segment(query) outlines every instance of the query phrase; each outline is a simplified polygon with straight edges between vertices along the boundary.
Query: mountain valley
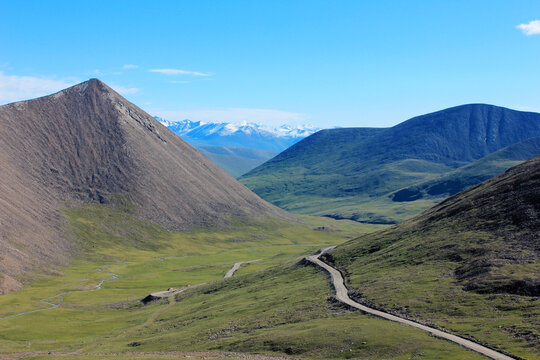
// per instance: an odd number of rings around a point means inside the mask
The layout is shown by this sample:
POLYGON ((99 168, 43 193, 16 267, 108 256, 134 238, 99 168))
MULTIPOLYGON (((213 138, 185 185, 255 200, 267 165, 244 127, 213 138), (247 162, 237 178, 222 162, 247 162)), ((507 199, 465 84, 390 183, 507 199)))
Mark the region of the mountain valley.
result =
MULTIPOLYGON (((292 215, 260 199, 165 127, 96 78, 52 95, 0 107, 1 158, 4 170, 1 175, 2 247, 0 313, 0 358, 165 359, 178 357, 244 359, 340 358, 399 359, 481 359, 480 354, 417 329, 356 311, 338 301, 324 271, 305 259, 324 248, 338 246, 320 257, 343 273, 349 293, 357 302, 442 329, 517 358, 538 357, 538 258, 540 157, 522 163, 540 149, 538 139, 516 131, 504 137, 493 128, 510 126, 516 113, 499 108, 465 107, 469 112, 489 119, 484 130, 493 135, 487 143, 473 141, 455 150, 443 145, 445 130, 437 146, 416 140, 413 145, 400 143, 381 128, 334 129, 320 131, 295 144, 265 165, 279 170, 265 180, 285 179, 279 162, 290 164, 284 169, 303 168, 304 188, 314 192, 320 184, 306 169, 316 169, 317 176, 348 163, 347 171, 364 171, 373 179, 361 183, 365 191, 373 191, 373 199, 403 207, 403 218, 458 191, 444 202, 397 226, 308 215, 292 215), (369 148, 374 158, 349 164, 351 153, 357 158, 369 148), (383 152, 387 142, 394 143, 394 153, 383 152), (491 174, 516 165, 490 180, 491 174), (408 181, 416 186, 393 188, 408 181), (368 168, 377 162, 385 166, 381 169, 368 168), (323 162, 320 154, 332 154, 323 162)), ((347 189, 344 176, 328 173, 324 189, 332 197, 347 189)), ((199 148, 224 157, 244 154, 237 148, 199 148)), ((526 134, 537 132, 537 114, 528 114, 526 134)), ((436 114, 431 132, 437 132, 441 122, 436 114)), ((406 127, 425 129, 424 119, 406 127)), ((307 198, 306 206, 320 206, 307 198)))

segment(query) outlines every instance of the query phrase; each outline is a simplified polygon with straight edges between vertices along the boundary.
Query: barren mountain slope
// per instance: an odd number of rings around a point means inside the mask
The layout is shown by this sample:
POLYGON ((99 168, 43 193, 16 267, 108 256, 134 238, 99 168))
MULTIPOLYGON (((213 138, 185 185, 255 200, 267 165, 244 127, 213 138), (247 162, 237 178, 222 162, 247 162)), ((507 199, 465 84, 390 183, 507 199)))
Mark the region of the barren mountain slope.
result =
POLYGON ((91 201, 105 203, 115 200, 132 202, 139 217, 157 222, 171 229, 182 230, 202 226, 227 224, 230 217, 252 218, 266 215, 286 217, 285 213, 265 202, 209 161, 146 113, 126 100, 99 80, 93 79, 53 95, 0 107, 0 251, 0 274, 4 274, 4 287, 16 288, 9 276, 16 276, 32 266, 62 262, 75 248, 62 234, 62 222, 59 209, 67 205, 91 201))

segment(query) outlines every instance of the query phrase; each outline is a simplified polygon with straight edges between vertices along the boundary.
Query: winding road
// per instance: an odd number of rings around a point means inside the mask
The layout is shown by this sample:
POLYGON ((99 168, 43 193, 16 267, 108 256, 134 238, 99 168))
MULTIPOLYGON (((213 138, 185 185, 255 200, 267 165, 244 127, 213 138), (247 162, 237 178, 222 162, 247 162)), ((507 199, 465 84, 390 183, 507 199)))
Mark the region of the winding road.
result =
POLYGON ((334 246, 321 250, 318 254, 306 257, 307 260, 317 265, 327 271, 331 275, 332 283, 336 291, 336 296, 337 300, 352 307, 367 313, 392 321, 419 329, 427 332, 436 337, 448 340, 495 360, 516 360, 511 357, 461 337, 409 320, 377 310, 368 307, 356 302, 349 297, 347 289, 344 284, 344 280, 341 273, 336 269, 325 263, 318 258, 322 255, 336 247, 334 246))
POLYGON ((59 307, 63 304, 64 296, 70 294, 74 293, 87 292, 91 292, 96 291, 101 289, 103 284, 108 281, 112 281, 118 279, 119 275, 108 271, 102 270, 106 267, 104 267, 96 270, 113 275, 111 278, 104 279, 99 282, 97 286, 93 289, 87 290, 74 290, 60 293, 56 295, 46 298, 39 300, 43 303, 49 305, 49 307, 19 313, 2 317, 0 317, 0 320, 10 318, 16 317, 32 313, 48 310, 54 309, 59 307), (50 302, 54 299, 58 299, 58 302, 50 302))
MULTIPOLYGON (((209 283, 201 283, 193 285, 188 285, 178 289, 170 288, 169 290, 154 292, 149 295, 142 300, 144 304, 145 303, 159 299, 167 298, 178 294, 192 288, 199 287, 209 283)), ((225 275, 224 274, 224 279, 231 278, 234 274, 240 267, 242 264, 255 262, 262 259, 258 259, 256 260, 244 261, 235 263, 231 269, 227 271, 225 275)))

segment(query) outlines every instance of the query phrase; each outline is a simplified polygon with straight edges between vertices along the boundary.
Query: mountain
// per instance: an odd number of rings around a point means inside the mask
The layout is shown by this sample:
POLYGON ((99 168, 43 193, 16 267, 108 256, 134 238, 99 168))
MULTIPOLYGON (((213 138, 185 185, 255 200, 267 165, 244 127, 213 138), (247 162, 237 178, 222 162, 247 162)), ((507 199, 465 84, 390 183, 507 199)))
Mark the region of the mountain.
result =
POLYGON ((195 147, 205 156, 232 176, 237 177, 260 165, 295 143, 319 130, 319 129, 309 125, 294 126, 285 125, 275 128, 270 128, 254 123, 244 123, 240 125, 225 122, 207 123, 199 121, 195 122, 190 120, 171 121, 158 117, 154 118, 160 122, 178 135, 187 142, 195 147))
POLYGON ((537 319, 540 306, 540 169, 540 155, 487 181, 451 197, 417 217, 387 230, 364 236, 339 246, 327 256, 326 261, 331 262, 346 275, 348 287, 359 301, 373 304, 384 309, 428 322, 494 344, 500 344, 509 340, 515 344, 505 350, 527 358, 540 352, 540 333, 537 319))
MULTIPOLYGON (((390 195, 401 189, 432 180, 504 148, 531 138, 540 136, 540 114, 520 111, 484 104, 472 104, 455 107, 413 118, 390 128, 380 129, 333 129, 320 131, 299 142, 269 161, 242 176, 239 180, 266 200, 292 212, 352 219, 359 221, 378 223, 397 223, 435 204, 440 198, 423 197, 410 202, 397 202, 392 200, 390 195)), ((482 177, 468 184, 478 183, 482 177)))
POLYGON ((469 187, 475 185, 503 172, 507 169, 534 157, 540 153, 540 137, 528 139, 497 151, 469 164, 441 176, 435 179, 412 186, 398 191, 390 195, 393 201, 399 202, 406 201, 413 201, 424 198, 436 197, 440 196, 445 197, 452 195, 469 187))
POLYGON ((36 99, 0 106, 0 219, 1 287, 18 288, 16 277, 27 270, 64 262, 77 250, 78 245, 66 237, 61 209, 88 203, 128 205, 137 217, 160 224, 171 230, 186 230, 198 227, 227 225, 234 217, 255 218, 266 216, 288 217, 282 211, 263 201, 142 110, 129 102, 99 80, 93 79, 52 95, 36 99))
POLYGON ((293 126, 289 125, 285 125, 275 128, 269 128, 258 124, 245 122, 239 125, 238 124, 222 122, 208 123, 197 121, 185 120, 174 122, 157 117, 157 120, 184 139, 185 141, 194 146, 220 146, 259 149, 280 152, 284 150, 295 143, 319 130, 319 129, 309 125, 293 126))

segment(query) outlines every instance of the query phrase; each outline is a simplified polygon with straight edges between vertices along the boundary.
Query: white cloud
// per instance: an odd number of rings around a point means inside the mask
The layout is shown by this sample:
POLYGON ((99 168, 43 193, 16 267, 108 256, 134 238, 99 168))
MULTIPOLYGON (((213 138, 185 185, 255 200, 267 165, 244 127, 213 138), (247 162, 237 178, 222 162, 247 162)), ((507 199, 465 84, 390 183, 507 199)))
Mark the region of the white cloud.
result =
POLYGON ((0 70, 0 104, 4 104, 12 102, 26 100, 51 94, 71 86, 79 82, 75 80, 59 80, 42 77, 26 76, 6 75, 0 70))
POLYGON ((138 65, 128 64, 122 66, 124 67, 122 68, 127 69, 134 69, 138 68, 138 65))
POLYGON ((279 110, 269 109, 241 108, 227 108, 229 109, 211 110, 172 111, 162 111, 149 109, 151 113, 168 120, 177 121, 188 119, 195 121, 212 122, 224 122, 241 123, 246 122, 257 123, 272 126, 279 126, 283 124, 300 124, 305 123, 307 119, 304 114, 283 111, 279 110))
POLYGON ((183 70, 177 69, 152 69, 148 71, 150 72, 159 73, 166 75, 182 75, 203 76, 210 76, 213 74, 209 73, 204 73, 200 72, 183 70))
POLYGON ((169 83, 176 84, 181 84, 190 83, 193 81, 179 81, 173 80, 175 81, 168 81, 169 83))
POLYGON ((524 34, 529 36, 531 35, 535 35, 540 34, 540 20, 533 20, 535 21, 531 21, 527 24, 521 24, 515 27, 522 30, 524 34))

